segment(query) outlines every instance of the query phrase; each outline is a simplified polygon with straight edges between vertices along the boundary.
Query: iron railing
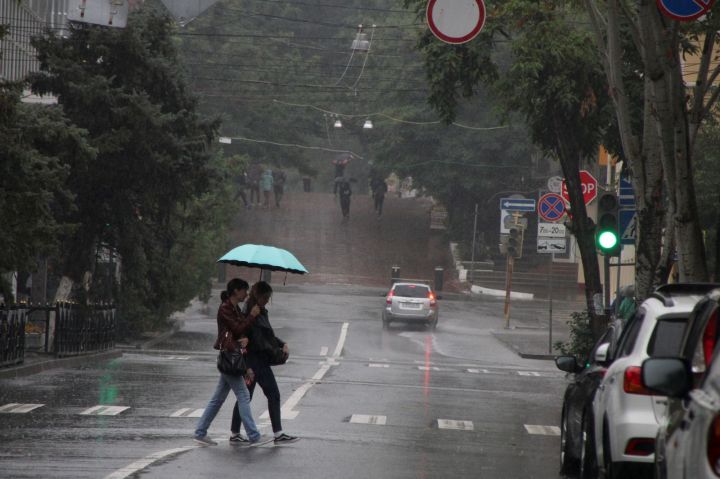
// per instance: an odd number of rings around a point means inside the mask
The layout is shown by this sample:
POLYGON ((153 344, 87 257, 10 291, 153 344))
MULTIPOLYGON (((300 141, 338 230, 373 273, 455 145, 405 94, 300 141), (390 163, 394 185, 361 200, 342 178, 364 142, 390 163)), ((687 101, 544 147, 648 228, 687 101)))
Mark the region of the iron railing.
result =
POLYGON ((70 303, 58 303, 57 307, 53 350, 57 357, 80 355, 108 350, 114 348, 117 326, 114 304, 101 304, 86 306, 70 303))
POLYGON ((22 363, 24 361, 25 345, 25 327, 27 315, 27 308, 21 305, 3 305, 0 305, 0 367, 22 363))

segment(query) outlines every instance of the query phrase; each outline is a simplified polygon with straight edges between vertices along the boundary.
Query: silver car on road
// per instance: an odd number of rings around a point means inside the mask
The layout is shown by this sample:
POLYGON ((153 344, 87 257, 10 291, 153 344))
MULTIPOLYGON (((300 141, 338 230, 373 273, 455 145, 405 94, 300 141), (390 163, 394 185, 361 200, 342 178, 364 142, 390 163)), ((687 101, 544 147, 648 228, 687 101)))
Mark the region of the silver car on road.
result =
POLYGON ((388 328, 391 322, 397 321, 412 323, 416 323, 420 322, 425 323, 429 328, 436 329, 438 320, 438 312, 437 297, 428 284, 409 282, 397 282, 391 288, 386 297, 386 303, 382 315, 383 328, 388 328))

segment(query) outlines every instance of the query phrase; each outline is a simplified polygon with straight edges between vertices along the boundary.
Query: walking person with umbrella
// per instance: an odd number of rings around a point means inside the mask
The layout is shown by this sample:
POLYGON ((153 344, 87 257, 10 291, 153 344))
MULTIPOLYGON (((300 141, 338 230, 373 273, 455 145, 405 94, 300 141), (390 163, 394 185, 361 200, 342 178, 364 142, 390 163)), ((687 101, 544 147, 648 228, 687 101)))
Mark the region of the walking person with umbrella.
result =
MULTIPOLYGON (((241 279, 235 278, 228 282, 226 289, 221 295, 222 303, 218 310, 217 319, 218 333, 214 349, 236 351, 246 348, 250 341, 245 336, 260 313, 260 306, 254 307, 249 310, 247 318, 243 317, 239 311, 238 305, 247 297, 248 283, 241 279)), ((214 393, 197 424, 194 436, 194 440, 202 445, 211 446, 218 444, 207 436, 207 431, 228 395, 229 391, 233 391, 237 399, 235 408, 238 414, 243 420, 249 443, 254 444, 261 444, 269 441, 262 437, 252 417, 250 406, 250 394, 245 383, 245 378, 241 375, 234 375, 221 372, 219 380, 214 393)))
MULTIPOLYGON (((255 322, 248 331, 249 342, 247 359, 249 367, 253 370, 255 379, 249 386, 250 399, 252 399, 256 384, 260 386, 268 402, 268 410, 274 435, 274 444, 279 445, 289 444, 298 441, 298 437, 287 434, 283 432, 281 421, 281 406, 279 389, 271 366, 285 363, 289 355, 289 349, 287 344, 276 336, 269 321, 269 315, 266 307, 272 295, 273 289, 265 280, 253 284, 247 303, 247 308, 253 310, 259 307, 260 311, 255 322)), ((233 412, 230 441, 236 443, 245 443, 249 441, 240 435, 240 423, 244 420, 236 407, 233 412)))

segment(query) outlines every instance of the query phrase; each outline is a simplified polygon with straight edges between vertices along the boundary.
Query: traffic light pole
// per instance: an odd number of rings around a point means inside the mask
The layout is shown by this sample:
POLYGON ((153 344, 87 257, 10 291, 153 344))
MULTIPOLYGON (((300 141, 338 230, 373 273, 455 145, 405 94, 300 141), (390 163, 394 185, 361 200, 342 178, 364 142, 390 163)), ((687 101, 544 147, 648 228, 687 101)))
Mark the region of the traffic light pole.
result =
POLYGON ((608 254, 604 254, 604 278, 605 282, 604 295, 604 302, 605 314, 609 321, 611 311, 610 304, 610 291, 611 287, 610 268, 610 257, 608 254))
POLYGON ((505 286, 506 290, 504 312, 505 329, 510 329, 510 302, 512 282, 512 278, 514 262, 514 258, 512 254, 507 254, 506 271, 506 282, 505 286))

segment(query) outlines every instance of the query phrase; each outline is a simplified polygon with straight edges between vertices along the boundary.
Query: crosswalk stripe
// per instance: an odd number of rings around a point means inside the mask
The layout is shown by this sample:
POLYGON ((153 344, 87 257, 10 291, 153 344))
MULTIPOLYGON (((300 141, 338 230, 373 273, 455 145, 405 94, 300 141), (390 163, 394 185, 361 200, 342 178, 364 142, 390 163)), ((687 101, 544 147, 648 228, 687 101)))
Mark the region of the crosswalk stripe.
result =
POLYGON ((438 419, 437 421, 439 429, 467 430, 471 431, 475 429, 472 421, 460 420, 438 419))
POLYGON ((126 410, 130 409, 130 407, 124 406, 113 406, 99 405, 87 409, 81 412, 80 411, 80 415, 93 415, 112 416, 120 414, 126 410))
POLYGON ((541 374, 537 372, 523 371, 518 371, 518 375, 523 376, 528 376, 537 377, 541 376, 541 374))
POLYGON ((371 415, 357 414, 353 414, 350 419, 349 423, 363 424, 382 425, 386 425, 387 416, 381 415, 371 415))
POLYGON ((377 368, 387 368, 391 367, 387 364, 371 363, 370 364, 369 362, 368 367, 377 368))
POLYGON ((524 425, 525 429, 530 434, 537 435, 560 436, 560 428, 556 426, 532 425, 524 425))
POLYGON ((0 407, 0 413, 11 413, 20 414, 27 413, 41 407, 45 404, 29 404, 15 403, 11 403, 0 407))

